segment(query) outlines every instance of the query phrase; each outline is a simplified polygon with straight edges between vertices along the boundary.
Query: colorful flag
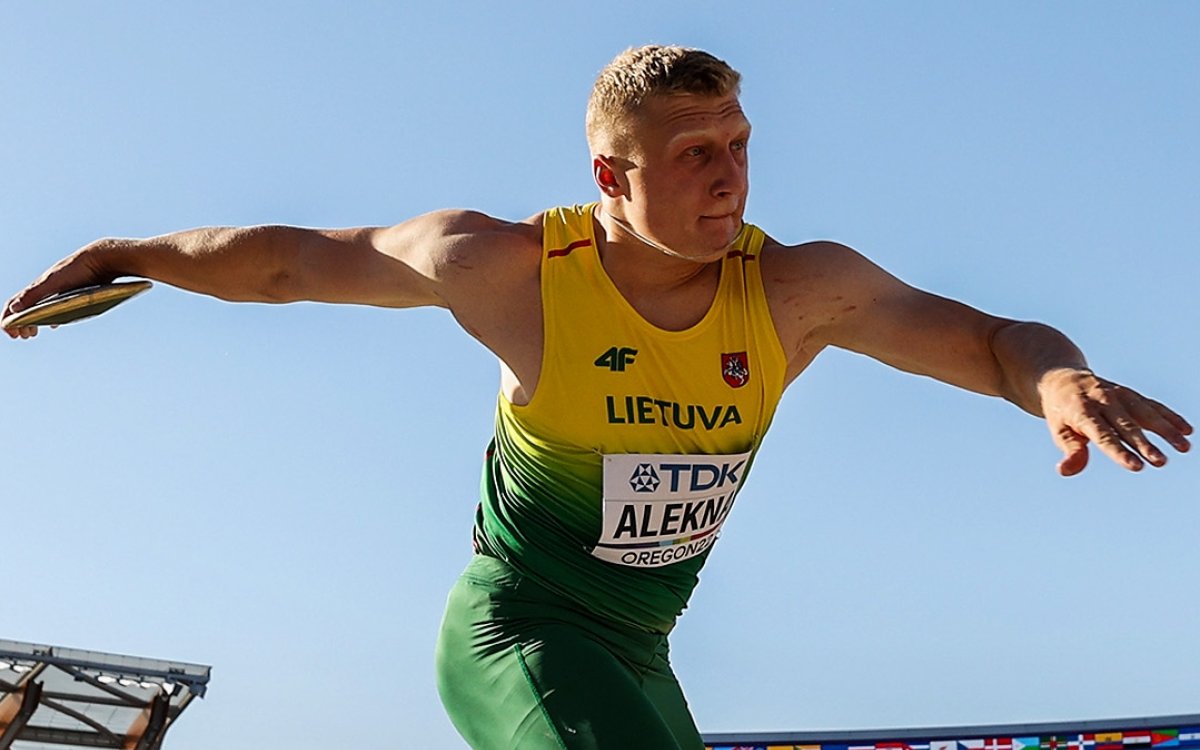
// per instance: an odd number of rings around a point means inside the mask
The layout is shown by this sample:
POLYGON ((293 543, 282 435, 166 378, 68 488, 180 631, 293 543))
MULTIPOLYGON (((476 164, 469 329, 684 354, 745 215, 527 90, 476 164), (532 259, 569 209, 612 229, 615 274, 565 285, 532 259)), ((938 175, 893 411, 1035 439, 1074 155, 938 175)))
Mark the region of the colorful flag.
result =
POLYGON ((1094 735, 1095 741, 1095 750, 1122 750, 1123 746, 1123 734, 1119 732, 1110 732, 1108 733, 1098 733, 1094 735))
POLYGON ((1068 746, 1069 750, 1090 750, 1094 747, 1095 743, 1094 735, 1077 734, 1068 741, 1068 746))

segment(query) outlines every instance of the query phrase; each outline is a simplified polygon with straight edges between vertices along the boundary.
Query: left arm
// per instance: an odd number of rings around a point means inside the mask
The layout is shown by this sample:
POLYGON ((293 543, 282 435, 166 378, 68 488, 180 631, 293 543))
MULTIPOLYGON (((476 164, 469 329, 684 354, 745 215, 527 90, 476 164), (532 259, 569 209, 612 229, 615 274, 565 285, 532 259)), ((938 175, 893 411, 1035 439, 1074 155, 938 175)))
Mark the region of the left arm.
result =
POLYGON ((1082 353, 1065 335, 1048 326, 996 317, 906 285, 850 248, 835 243, 821 242, 794 248, 777 248, 764 262, 764 277, 770 279, 768 293, 777 327, 795 367, 802 367, 822 348, 831 345, 862 353, 905 371, 930 377, 980 393, 1004 397, 1029 413, 1045 418, 1055 442, 1065 454, 1058 468, 1067 477, 1086 467, 1089 441, 1124 468, 1139 471, 1146 462, 1160 467, 1167 457, 1146 438, 1145 431, 1156 433, 1181 452, 1189 450, 1190 424, 1165 406, 1092 373, 1082 353))

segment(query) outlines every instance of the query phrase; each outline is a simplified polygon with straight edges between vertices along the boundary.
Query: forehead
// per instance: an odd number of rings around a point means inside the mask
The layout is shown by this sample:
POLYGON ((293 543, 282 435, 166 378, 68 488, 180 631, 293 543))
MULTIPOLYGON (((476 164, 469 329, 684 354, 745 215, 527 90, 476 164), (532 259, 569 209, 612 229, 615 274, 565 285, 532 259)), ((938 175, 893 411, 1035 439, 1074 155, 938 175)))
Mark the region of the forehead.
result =
POLYGON ((670 140, 695 132, 748 130, 750 125, 736 95, 720 96, 708 96, 685 94, 654 96, 645 102, 639 113, 637 128, 639 135, 653 140, 662 139, 670 140))

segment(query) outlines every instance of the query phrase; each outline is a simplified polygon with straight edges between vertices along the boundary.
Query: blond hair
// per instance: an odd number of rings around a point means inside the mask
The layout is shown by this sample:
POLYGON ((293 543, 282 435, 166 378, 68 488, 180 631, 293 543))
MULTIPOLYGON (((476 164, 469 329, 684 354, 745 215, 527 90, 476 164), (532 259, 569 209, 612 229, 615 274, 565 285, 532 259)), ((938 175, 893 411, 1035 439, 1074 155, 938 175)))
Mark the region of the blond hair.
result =
POLYGON ((725 62, 702 50, 675 46, 649 45, 628 49, 613 59, 598 75, 587 107, 586 128, 588 142, 594 152, 626 151, 632 146, 629 126, 649 97, 665 95, 690 94, 709 96, 725 96, 738 93, 741 75, 725 62))

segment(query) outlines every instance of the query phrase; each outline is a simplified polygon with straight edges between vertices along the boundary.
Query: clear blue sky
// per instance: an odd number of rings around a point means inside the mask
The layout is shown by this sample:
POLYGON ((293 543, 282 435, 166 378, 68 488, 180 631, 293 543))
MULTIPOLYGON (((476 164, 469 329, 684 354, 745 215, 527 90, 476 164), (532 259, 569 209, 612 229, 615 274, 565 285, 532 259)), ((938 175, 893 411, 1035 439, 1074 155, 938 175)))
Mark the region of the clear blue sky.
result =
MULTIPOLYGON (((625 46, 669 41, 711 49, 745 73, 744 105, 755 126, 749 218, 785 242, 827 237, 849 243, 909 282, 1003 315, 1053 322, 1080 342, 1098 371, 1158 397, 1199 422, 1200 4, 1185 2, 921 2, 299 3, 292 2, 0 2, 0 294, 11 295, 59 257, 100 235, 142 236, 207 224, 386 225, 437 207, 467 206, 512 219, 594 197, 581 123, 593 75, 625 46)), ((0 346, 5 466, 0 473, 5 589, 0 601, 0 637, 213 664, 212 692, 172 729, 172 749, 461 747, 436 698, 431 655, 445 593, 469 556, 469 531, 496 389, 496 364, 442 312, 228 304, 162 287, 101 319, 0 346)), ((1002 402, 953 390, 845 353, 827 352, 793 388, 673 642, 676 667, 704 731, 869 727, 1081 719, 1199 711, 1200 455, 1134 477, 1101 460, 1074 480, 1056 477, 1057 452, 1040 423, 1002 402)))

